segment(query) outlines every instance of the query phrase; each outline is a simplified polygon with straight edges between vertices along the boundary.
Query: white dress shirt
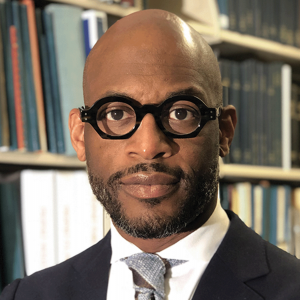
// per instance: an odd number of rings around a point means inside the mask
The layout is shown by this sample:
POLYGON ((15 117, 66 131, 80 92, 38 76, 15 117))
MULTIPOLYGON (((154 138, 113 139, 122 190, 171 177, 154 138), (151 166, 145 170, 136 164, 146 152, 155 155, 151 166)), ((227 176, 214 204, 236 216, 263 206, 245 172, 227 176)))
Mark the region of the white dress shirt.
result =
MULTIPOLYGON (((166 300, 188 300, 192 298, 200 279, 212 257, 218 248, 228 229, 230 222, 225 212, 218 201, 218 203, 213 213, 206 223, 201 227, 173 245, 158 253, 162 258, 171 259, 187 260, 187 262, 169 269, 165 277, 165 286, 166 300)), ((119 259, 138 253, 142 252, 138 247, 122 238, 113 225, 111 226, 111 242, 112 250, 111 265, 107 295, 107 300, 114 300, 118 299, 127 300, 134 300, 135 291, 133 285, 132 273, 124 262, 119 259)))

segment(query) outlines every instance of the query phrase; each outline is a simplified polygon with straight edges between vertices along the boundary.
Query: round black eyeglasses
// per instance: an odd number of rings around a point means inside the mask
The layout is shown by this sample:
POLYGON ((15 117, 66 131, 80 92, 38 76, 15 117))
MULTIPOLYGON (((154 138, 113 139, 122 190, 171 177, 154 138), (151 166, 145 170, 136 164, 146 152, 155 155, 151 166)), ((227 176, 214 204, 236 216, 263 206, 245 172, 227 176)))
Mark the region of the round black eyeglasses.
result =
POLYGON ((221 108, 208 108, 198 97, 187 95, 181 95, 169 98, 159 105, 145 105, 141 106, 138 102, 130 98, 118 97, 113 96, 100 99, 94 103, 92 107, 83 107, 79 108, 82 122, 90 123, 99 135, 104 139, 126 139, 131 137, 138 128, 145 115, 149 113, 153 115, 157 124, 160 129, 166 136, 174 138, 191 138, 197 136, 201 130, 208 121, 213 120, 220 116, 221 108))

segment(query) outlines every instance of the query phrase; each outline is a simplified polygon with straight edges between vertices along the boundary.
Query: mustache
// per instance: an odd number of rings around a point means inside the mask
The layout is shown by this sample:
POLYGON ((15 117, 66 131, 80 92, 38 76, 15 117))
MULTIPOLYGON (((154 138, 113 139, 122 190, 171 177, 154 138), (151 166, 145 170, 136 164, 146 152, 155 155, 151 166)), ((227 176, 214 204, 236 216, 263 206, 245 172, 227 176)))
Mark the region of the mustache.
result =
POLYGON ((179 167, 170 167, 160 163, 149 163, 151 164, 144 163, 140 163, 128 168, 117 172, 111 175, 108 180, 107 183, 110 187, 120 182, 121 178, 122 178, 129 175, 135 174, 141 172, 156 172, 165 173, 174 177, 178 179, 178 180, 183 179, 185 179, 186 176, 183 170, 179 167))

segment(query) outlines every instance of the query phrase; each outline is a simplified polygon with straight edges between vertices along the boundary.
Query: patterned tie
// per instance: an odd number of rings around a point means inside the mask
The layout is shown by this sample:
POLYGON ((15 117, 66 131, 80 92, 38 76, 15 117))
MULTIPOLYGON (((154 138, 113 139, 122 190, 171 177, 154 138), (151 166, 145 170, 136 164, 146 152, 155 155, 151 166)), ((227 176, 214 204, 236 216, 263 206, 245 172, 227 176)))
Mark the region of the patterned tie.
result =
POLYGON ((132 272, 133 276, 134 287, 136 292, 135 297, 136 300, 163 300, 165 296, 164 287, 164 276, 167 269, 186 262, 185 260, 176 260, 172 259, 168 260, 162 258, 155 254, 147 253, 138 253, 126 258, 120 260, 124 261, 132 272))

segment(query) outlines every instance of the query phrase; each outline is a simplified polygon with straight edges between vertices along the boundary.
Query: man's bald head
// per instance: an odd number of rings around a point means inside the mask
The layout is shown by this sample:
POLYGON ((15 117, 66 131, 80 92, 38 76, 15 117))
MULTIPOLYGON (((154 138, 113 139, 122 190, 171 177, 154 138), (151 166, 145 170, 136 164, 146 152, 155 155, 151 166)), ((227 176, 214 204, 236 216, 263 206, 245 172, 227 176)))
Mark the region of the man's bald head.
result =
MULTIPOLYGON (((117 69, 121 72, 133 73, 142 76, 151 76, 153 72, 160 72, 160 68, 166 68, 175 61, 181 69, 190 68, 195 70, 195 78, 199 72, 199 80, 205 80, 205 85, 209 86, 208 104, 218 106, 222 103, 220 72, 217 61, 210 47, 196 31, 175 15, 166 11, 153 9, 154 10, 146 10, 135 13, 123 18, 117 22, 101 37, 92 50, 86 62, 83 81, 85 104, 90 105, 98 99, 94 98, 95 93, 90 91, 101 84, 97 79, 99 72, 108 77, 112 69, 117 69), (124 68, 119 68, 120 64, 128 66, 124 68), (135 67, 134 71, 132 68, 133 64, 135 67), (151 69, 146 67, 152 65, 151 69)), ((170 73, 174 72, 170 68, 170 73)))

